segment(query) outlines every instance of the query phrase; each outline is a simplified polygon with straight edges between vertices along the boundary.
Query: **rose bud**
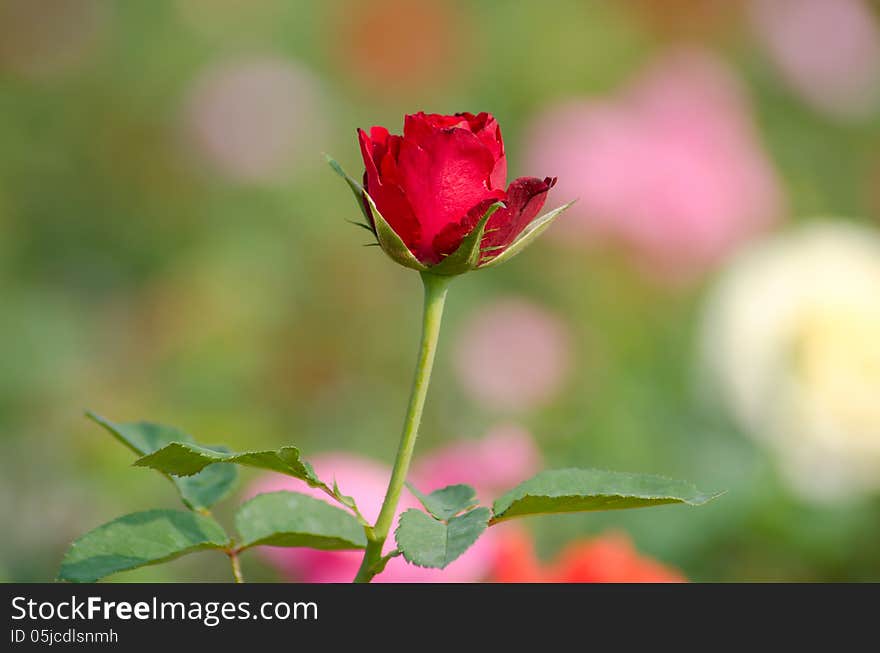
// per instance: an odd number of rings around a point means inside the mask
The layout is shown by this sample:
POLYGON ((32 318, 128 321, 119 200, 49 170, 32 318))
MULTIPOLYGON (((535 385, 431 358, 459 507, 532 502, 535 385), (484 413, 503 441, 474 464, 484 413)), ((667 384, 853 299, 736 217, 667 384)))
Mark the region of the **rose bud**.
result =
POLYGON ((403 136, 391 134, 383 127, 373 126, 369 133, 357 130, 365 167, 363 187, 347 175, 336 162, 328 157, 329 164, 345 178, 358 200, 367 222, 364 226, 376 236, 379 245, 395 261, 410 268, 442 275, 453 275, 497 264, 514 256, 539 235, 570 203, 536 218, 556 178, 520 177, 506 187, 507 168, 504 146, 498 122, 489 113, 461 113, 451 116, 420 113, 405 116, 403 136))

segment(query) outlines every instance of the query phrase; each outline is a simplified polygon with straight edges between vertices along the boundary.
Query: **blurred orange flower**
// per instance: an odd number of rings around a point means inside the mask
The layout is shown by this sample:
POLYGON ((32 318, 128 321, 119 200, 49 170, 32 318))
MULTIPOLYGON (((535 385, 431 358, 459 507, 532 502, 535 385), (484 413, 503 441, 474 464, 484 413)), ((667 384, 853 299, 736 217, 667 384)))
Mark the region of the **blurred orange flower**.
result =
POLYGON ((470 58, 471 42, 465 20, 455 3, 438 3, 432 0, 372 0, 368 2, 357 1, 338 4, 328 23, 328 43, 332 43, 332 52, 343 72, 372 92, 381 89, 381 94, 433 87, 446 82, 454 75, 460 77, 470 58))
POLYGON ((499 546, 494 568, 490 580, 494 582, 511 583, 665 583, 688 582, 683 574, 676 569, 664 565, 650 558, 640 555, 627 535, 619 532, 609 532, 594 538, 584 539, 571 543, 550 564, 544 564, 537 557, 531 540, 524 532, 510 530, 499 546))
POLYGON ((742 9, 742 0, 667 0, 660 2, 653 0, 630 0, 626 7, 635 11, 636 16, 655 34, 671 40, 686 39, 690 40, 697 39, 703 42, 710 42, 724 32, 729 31, 737 25, 737 18, 742 9))

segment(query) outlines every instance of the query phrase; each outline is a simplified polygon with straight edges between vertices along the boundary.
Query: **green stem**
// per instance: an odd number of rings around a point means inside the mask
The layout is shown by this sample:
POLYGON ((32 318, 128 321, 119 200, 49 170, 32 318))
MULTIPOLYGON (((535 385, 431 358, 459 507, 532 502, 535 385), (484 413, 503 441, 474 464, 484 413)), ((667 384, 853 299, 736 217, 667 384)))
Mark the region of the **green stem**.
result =
POLYGON ((232 550, 226 553, 229 557, 235 584, 245 583, 242 573, 237 551, 232 550))
POLYGON ((418 359, 407 412, 391 477, 381 510, 368 542, 362 563, 354 582, 369 582, 376 574, 377 565, 382 557, 382 551, 392 523, 411 462, 428 388, 436 350, 448 285, 452 277, 435 275, 423 271, 421 275, 424 286, 424 299, 422 333, 418 359))

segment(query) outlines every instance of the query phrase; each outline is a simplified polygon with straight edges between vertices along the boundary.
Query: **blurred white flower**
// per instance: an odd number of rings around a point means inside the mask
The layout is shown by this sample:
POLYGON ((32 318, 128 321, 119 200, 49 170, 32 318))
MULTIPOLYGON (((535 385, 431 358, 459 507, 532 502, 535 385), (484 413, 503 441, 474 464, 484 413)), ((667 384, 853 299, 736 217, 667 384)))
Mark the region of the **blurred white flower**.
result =
POLYGON ((570 372, 571 339, 567 324, 540 306, 524 299, 508 298, 479 309, 458 331, 454 354, 456 371, 465 391, 477 401, 491 408, 503 410, 525 410, 545 403, 552 399, 561 389, 570 372))
POLYGON ((872 228, 836 222, 818 222, 754 247, 737 259, 719 285, 705 319, 702 343, 703 358, 731 412, 744 428, 777 452, 784 472, 797 492, 809 498, 828 499, 880 489, 880 232, 872 228))
POLYGON ((757 37, 787 83, 815 108, 838 118, 860 118, 876 110, 880 101, 880 27, 871 6, 863 0, 752 0, 750 14, 757 37))
POLYGON ((186 124, 188 135, 197 152, 229 179, 246 182, 266 182, 281 181, 306 152, 317 160, 318 142, 325 131, 325 124, 320 107, 320 91, 314 77, 294 60, 277 57, 265 57, 227 63, 207 71, 195 82, 187 105, 186 124))

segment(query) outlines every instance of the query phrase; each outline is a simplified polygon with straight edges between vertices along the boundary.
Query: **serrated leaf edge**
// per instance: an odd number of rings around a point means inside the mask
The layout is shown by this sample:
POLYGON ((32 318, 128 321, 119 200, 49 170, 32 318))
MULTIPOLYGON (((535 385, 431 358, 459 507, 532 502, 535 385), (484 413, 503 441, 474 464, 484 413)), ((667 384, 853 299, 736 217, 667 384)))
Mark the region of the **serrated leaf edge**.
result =
MULTIPOLYGON (((330 508, 339 512, 349 518, 353 519, 358 522, 357 518, 344 510, 334 505, 322 500, 304 493, 288 490, 279 490, 272 492, 266 492, 255 495, 240 505, 236 510, 235 518, 237 527, 238 516, 246 506, 263 496, 275 494, 293 494, 302 496, 320 502, 330 508)), ((257 546, 261 546, 271 538, 266 537, 250 542, 241 542, 236 550, 238 552, 242 552, 257 546)), ((318 537, 326 537, 326 539, 336 539, 343 542, 342 538, 334 538, 315 534, 304 531, 284 531, 300 535, 310 535, 318 537)), ((333 549, 336 550, 363 550, 366 546, 366 535, 364 545, 356 545, 348 549, 333 549)))
POLYGON ((444 569, 457 560, 472 547, 489 526, 491 519, 491 513, 490 509, 484 506, 477 506, 466 512, 461 513, 447 520, 439 520, 435 518, 435 521, 442 524, 446 527, 444 548, 444 552, 448 551, 449 547, 449 522, 454 520, 463 518, 477 511, 483 510, 486 514, 486 524, 471 544, 463 551, 454 558, 445 562, 441 567, 435 567, 421 564, 412 559, 406 550, 401 545, 399 539, 399 535, 403 522, 404 515, 411 512, 418 514, 424 514, 430 517, 434 517, 430 513, 424 512, 414 508, 410 508, 403 512, 398 519, 398 523, 394 533, 395 541, 401 554, 408 563, 421 568, 434 569, 444 569))
POLYGON ((705 504, 725 494, 726 490, 712 493, 700 492, 693 483, 655 474, 642 474, 631 472, 621 472, 598 468, 562 468, 558 469, 545 470, 522 482, 504 494, 493 502, 492 509, 491 525, 513 518, 546 514, 560 514, 555 511, 529 513, 525 515, 517 515, 506 517, 504 515, 516 501, 529 497, 552 499, 567 499, 591 497, 604 497, 620 499, 640 499, 656 501, 665 501, 664 505, 676 503, 697 507, 705 504), (635 477, 648 476, 658 480, 681 483, 688 483, 697 493, 693 499, 684 499, 667 495, 631 494, 614 493, 585 495, 586 494, 562 495, 554 495, 530 493, 524 492, 512 499, 507 507, 501 512, 496 511, 499 501, 513 492, 520 486, 530 481, 542 473, 550 471, 554 472, 577 471, 594 471, 635 477))
POLYGON ((232 541, 219 522, 208 515, 197 513, 197 518, 211 521, 225 535, 226 539, 223 543, 207 542, 186 548, 162 558, 118 570, 91 580, 76 580, 64 577, 62 572, 68 555, 87 537, 96 531, 127 517, 153 513, 165 513, 172 512, 186 515, 193 514, 178 510, 168 509, 151 509, 149 510, 139 511, 120 516, 96 526, 73 540, 66 550, 61 562, 61 568, 55 580, 59 581, 77 583, 88 583, 103 579, 115 574, 143 567, 161 564, 192 553, 208 550, 214 550, 223 551, 232 545, 232 541))
POLYGON ((286 446, 276 450, 265 450, 242 452, 221 453, 197 444, 188 442, 171 442, 157 450, 136 460, 132 465, 150 468, 177 477, 187 477, 197 474, 212 464, 223 463, 235 464, 262 469, 268 469, 248 462, 246 457, 266 455, 273 455, 285 466, 291 469, 290 473, 277 470, 271 470, 302 480, 313 487, 325 488, 332 492, 315 474, 313 469, 309 463, 301 458, 301 451, 296 446, 286 446), (153 466, 155 460, 172 449, 179 449, 186 452, 196 459, 198 467, 189 472, 170 473, 153 466), (285 452, 293 452, 296 459, 306 471, 305 475, 296 474, 293 467, 283 456, 285 452))
POLYGON ((407 481, 406 486, 417 499, 423 507, 424 511, 438 521, 445 522, 464 512, 467 512, 478 506, 478 502, 475 489, 471 486, 467 484, 460 483, 448 485, 437 489, 426 495, 419 490, 414 485, 407 481), (466 487, 473 493, 473 503, 465 506, 449 517, 444 518, 434 513, 428 506, 425 501, 434 494, 452 487, 466 487))
MULTIPOLYGON (((116 423, 88 409, 84 415, 91 421, 100 426, 113 436, 116 440, 139 457, 132 465, 137 465, 138 460, 156 453, 159 449, 148 454, 136 447, 124 437, 117 427, 116 423)), ((173 484, 183 504, 192 511, 202 514, 211 507, 209 506, 194 505, 184 495, 183 489, 177 484, 176 479, 181 476, 191 476, 197 473, 186 475, 173 475, 159 470, 153 469, 173 484)), ((174 430, 182 436, 186 436, 190 439, 181 441, 178 443, 209 450, 196 442, 194 438, 180 428, 167 424, 156 422, 148 422, 143 419, 136 422, 126 422, 121 424, 151 424, 161 428, 166 428, 174 430)), ((226 497, 232 491, 233 483, 220 494, 211 505, 215 505, 219 501, 226 497)), ((169 444, 178 444, 177 442, 170 442, 169 444)))

